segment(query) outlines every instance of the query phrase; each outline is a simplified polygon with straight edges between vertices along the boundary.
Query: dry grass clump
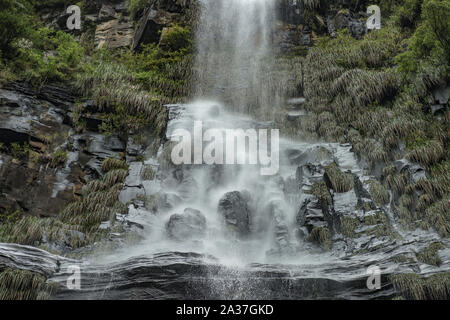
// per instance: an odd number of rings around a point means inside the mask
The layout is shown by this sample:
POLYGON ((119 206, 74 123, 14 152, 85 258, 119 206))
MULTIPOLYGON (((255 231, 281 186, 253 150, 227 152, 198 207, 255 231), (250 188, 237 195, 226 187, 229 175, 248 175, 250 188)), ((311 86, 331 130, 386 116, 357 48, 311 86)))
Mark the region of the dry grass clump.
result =
POLYGON ((450 197, 447 197, 436 202, 425 211, 425 220, 438 232, 441 237, 450 237, 450 197))
POLYGON ((329 190, 325 182, 320 182, 312 185, 311 189, 309 192, 321 201, 325 201, 326 204, 331 205, 332 203, 332 198, 329 190))
POLYGON ((52 294, 56 291, 56 284, 46 283, 46 280, 44 276, 27 270, 23 270, 8 268, 0 271, 0 300, 48 300, 52 294))
POLYGON ((57 240, 63 240, 73 248, 78 248, 85 244, 85 240, 84 237, 73 231, 80 231, 80 227, 68 224, 54 218, 42 218, 30 216, 25 216, 15 222, 4 224, 0 227, 0 242, 16 243, 26 245, 34 245, 36 246, 42 243, 43 241, 50 242, 57 240))
POLYGON ((108 172, 112 170, 122 169, 124 170, 128 170, 128 167, 125 160, 123 160, 112 158, 107 158, 103 160, 102 165, 101 167, 103 172, 108 172))
POLYGON ((152 180, 154 179, 156 174, 152 166, 148 165, 146 165, 143 170, 141 174, 141 178, 144 180, 152 180))
POLYGON ((332 189, 336 192, 341 193, 347 192, 354 188, 354 180, 352 175, 347 173, 342 172, 336 164, 333 163, 325 167, 325 175, 328 179, 331 184, 332 189))
POLYGON ((355 237, 355 229, 360 225, 360 221, 358 219, 351 217, 347 216, 343 216, 341 220, 341 231, 344 236, 351 238, 355 237))
POLYGON ((389 278, 393 285, 396 291, 407 299, 416 300, 447 300, 450 296, 450 272, 437 273, 426 278, 416 274, 399 274, 391 275, 389 278))
POLYGON ((118 184, 124 183, 126 178, 128 174, 128 171, 124 169, 116 169, 109 171, 103 178, 103 182, 107 185, 111 187, 118 184))
POLYGON ((421 146, 415 148, 411 150, 406 154, 406 158, 411 161, 420 163, 427 166, 437 163, 441 159, 444 154, 444 149, 441 143, 435 140, 431 140, 421 146))
POLYGON ((389 201, 389 193, 386 189, 379 181, 375 180, 371 181, 370 182, 370 190, 369 190, 373 200, 378 206, 382 206, 388 203, 389 201))
POLYGON ((76 85, 84 95, 94 97, 94 100, 100 111, 106 111, 109 106, 113 104, 119 104, 125 106, 129 112, 134 114, 141 113, 152 115, 155 107, 159 107, 159 101, 147 92, 142 90, 140 86, 135 84, 136 80, 131 73, 122 65, 115 63, 104 62, 102 61, 86 72, 78 76, 76 85))
POLYGON ((428 247, 424 248, 422 252, 416 254, 418 260, 424 263, 435 266, 439 266, 442 264, 442 260, 440 258, 438 254, 438 251, 444 249, 445 247, 442 243, 438 242, 433 242, 435 243, 431 243, 428 247))
POLYGON ((331 249, 332 245, 331 234, 328 228, 326 227, 316 227, 314 228, 313 228, 307 240, 311 242, 314 242, 319 244, 323 249, 327 251, 331 249))
POLYGON ((388 188, 392 190, 398 194, 399 195, 401 195, 404 191, 406 187, 409 183, 410 179, 409 173, 405 171, 405 172, 400 173, 390 174, 385 178, 385 182, 388 188))

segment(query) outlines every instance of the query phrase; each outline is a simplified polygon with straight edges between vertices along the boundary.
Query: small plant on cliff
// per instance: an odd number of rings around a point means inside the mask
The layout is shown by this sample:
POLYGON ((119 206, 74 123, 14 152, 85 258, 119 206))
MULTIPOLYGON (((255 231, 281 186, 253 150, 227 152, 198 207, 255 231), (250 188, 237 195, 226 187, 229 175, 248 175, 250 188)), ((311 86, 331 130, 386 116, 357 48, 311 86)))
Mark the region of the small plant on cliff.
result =
POLYGON ((335 192, 342 193, 350 191, 354 186, 354 182, 353 178, 351 174, 342 172, 336 164, 332 163, 332 164, 328 165, 325 169, 326 176, 335 192))
POLYGON ((391 275, 389 278, 393 285, 395 290, 401 295, 406 297, 407 299, 420 300, 432 299, 433 300, 447 300, 450 296, 450 272, 442 272, 430 276, 426 278, 416 274, 401 274, 391 275))
POLYGON ((445 247, 442 243, 438 242, 437 242, 431 244, 427 247, 423 249, 423 251, 417 254, 417 259, 422 262, 430 265, 439 266, 442 264, 442 261, 438 254, 438 251, 444 249, 445 247))
POLYGON ((331 249, 332 245, 331 233, 327 227, 316 227, 312 229, 311 233, 308 238, 308 241, 315 242, 319 244, 323 249, 327 251, 331 249))
POLYGON ((51 156, 50 163, 52 167, 58 167, 63 166, 66 162, 68 158, 67 151, 66 151, 62 149, 57 149, 51 156))
POLYGON ((46 280, 44 276, 27 270, 23 270, 7 268, 0 272, 0 300, 47 300, 55 292, 57 287, 56 284, 46 283, 46 280))

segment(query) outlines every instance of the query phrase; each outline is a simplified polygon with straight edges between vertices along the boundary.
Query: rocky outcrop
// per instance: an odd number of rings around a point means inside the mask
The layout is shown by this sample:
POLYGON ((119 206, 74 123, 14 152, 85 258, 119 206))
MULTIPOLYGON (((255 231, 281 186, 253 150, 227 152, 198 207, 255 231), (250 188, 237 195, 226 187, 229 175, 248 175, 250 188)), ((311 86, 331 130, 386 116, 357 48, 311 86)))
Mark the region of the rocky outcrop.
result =
POLYGON ((98 49, 102 48, 106 48, 113 49, 123 47, 128 47, 132 44, 134 31, 133 24, 130 22, 125 21, 121 21, 118 19, 105 22, 98 25, 95 32, 95 47, 98 49))
POLYGON ((133 50, 139 49, 141 45, 153 43, 158 44, 160 41, 164 29, 178 23, 183 25, 185 22, 185 18, 182 14, 183 12, 191 7, 191 0, 163 0, 159 1, 156 1, 154 5, 144 11, 143 14, 138 23, 139 28, 137 30, 134 36, 133 43, 133 50))
POLYGON ((190 208, 186 208, 182 214, 172 214, 166 226, 167 232, 169 237, 175 240, 181 241, 197 239, 200 239, 204 237, 206 233, 206 219, 202 213, 198 210, 190 208))
POLYGON ((250 193, 243 191, 245 192, 233 191, 225 194, 220 200, 218 205, 218 209, 219 213, 224 219, 226 224, 234 233, 240 237, 247 237, 250 233, 250 221, 251 217, 250 204, 250 193))

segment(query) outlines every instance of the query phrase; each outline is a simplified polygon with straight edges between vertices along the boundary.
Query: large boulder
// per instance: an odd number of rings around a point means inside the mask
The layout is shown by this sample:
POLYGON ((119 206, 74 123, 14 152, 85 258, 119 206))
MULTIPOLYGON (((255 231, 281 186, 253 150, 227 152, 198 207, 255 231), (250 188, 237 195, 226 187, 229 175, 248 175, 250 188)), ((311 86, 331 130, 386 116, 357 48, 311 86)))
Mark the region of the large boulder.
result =
POLYGON ((250 220, 251 216, 250 203, 250 195, 246 192, 233 191, 227 193, 221 198, 219 202, 218 209, 219 213, 223 216, 227 225, 231 229, 240 237, 245 237, 249 235, 250 231, 250 220))
POLYGON ((172 239, 180 241, 188 240, 196 240, 200 239, 204 237, 206 233, 206 219, 202 213, 198 210, 190 208, 186 208, 182 214, 173 214, 170 218, 166 226, 168 236, 172 239))

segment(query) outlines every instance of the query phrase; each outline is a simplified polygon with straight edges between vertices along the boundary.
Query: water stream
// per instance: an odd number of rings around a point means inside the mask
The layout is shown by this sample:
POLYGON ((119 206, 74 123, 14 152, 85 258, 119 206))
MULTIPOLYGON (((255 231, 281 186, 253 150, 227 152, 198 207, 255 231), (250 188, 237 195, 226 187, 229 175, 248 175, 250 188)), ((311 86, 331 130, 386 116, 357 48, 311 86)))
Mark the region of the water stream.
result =
MULTIPOLYGON (((352 259, 340 259, 341 251, 324 252, 321 248, 298 236, 302 231, 297 222, 297 213, 305 195, 298 167, 308 163, 325 164, 335 161, 342 170, 348 170, 364 182, 366 178, 349 146, 332 143, 309 143, 283 138, 283 128, 274 128, 273 122, 259 120, 276 108, 275 101, 265 86, 265 64, 273 55, 274 42, 272 34, 275 19, 274 0, 203 0, 200 21, 196 39, 198 51, 195 69, 198 81, 195 85, 197 99, 189 104, 169 106, 168 141, 174 136, 177 129, 184 129, 194 134, 194 121, 201 121, 204 129, 280 129, 280 167, 277 175, 261 176, 259 165, 210 165, 204 164, 172 166, 160 162, 167 146, 161 146, 159 157, 146 159, 145 164, 153 167, 157 173, 153 181, 144 181, 141 177, 143 163, 132 163, 126 185, 140 185, 141 202, 130 206, 129 215, 119 217, 129 225, 138 226, 135 231, 141 236, 140 241, 130 244, 122 242, 111 252, 93 255, 82 262, 82 291, 61 290, 56 298, 104 298, 141 299, 192 298, 251 299, 262 298, 291 299, 320 297, 325 298, 353 298, 392 294, 392 290, 372 293, 360 290, 365 287, 366 267, 373 261, 392 269, 385 256, 370 255, 352 259), (240 213, 229 216, 230 210, 240 213)), ((74 262, 63 262, 60 272, 50 280, 63 283, 68 275, 67 266, 74 262)), ((312 176, 306 187, 314 183, 312 176)))

